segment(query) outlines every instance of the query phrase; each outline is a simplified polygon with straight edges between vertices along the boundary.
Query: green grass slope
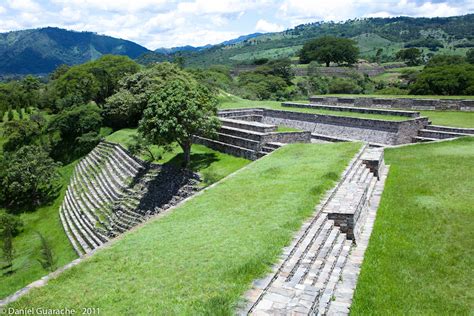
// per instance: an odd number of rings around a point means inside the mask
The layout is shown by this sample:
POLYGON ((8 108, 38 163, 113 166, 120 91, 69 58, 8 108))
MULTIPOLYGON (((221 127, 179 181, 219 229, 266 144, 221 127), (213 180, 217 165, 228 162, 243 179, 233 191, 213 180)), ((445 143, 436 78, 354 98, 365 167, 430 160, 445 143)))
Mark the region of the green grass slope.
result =
POLYGON ((20 217, 24 224, 24 231, 14 239, 13 245, 16 253, 13 266, 15 273, 11 275, 7 276, 0 275, 0 299, 11 294, 48 273, 49 272, 43 269, 38 261, 40 250, 40 241, 36 233, 39 232, 50 242, 54 254, 57 259, 57 265, 61 266, 71 261, 77 257, 64 232, 59 217, 59 207, 62 203, 64 194, 75 166, 75 162, 60 168, 62 187, 60 194, 51 204, 40 208, 33 212, 23 213, 20 217))
POLYGON ((312 211, 324 192, 332 186, 349 161, 361 146, 357 143, 320 144, 307 144, 288 145, 261 159, 181 206, 166 216, 150 222, 138 229, 124 235, 121 239, 50 282, 46 287, 35 290, 10 307, 99 307, 102 315, 135 314, 150 314, 161 315, 232 314, 241 296, 249 287, 253 279, 263 276, 277 259, 283 247, 289 243, 293 234, 312 211))
POLYGON ((474 138, 467 138, 441 143, 426 144, 385 150, 386 163, 391 166, 374 228, 364 260, 351 311, 352 315, 469 315, 474 309, 474 255, 473 251, 474 229, 474 180, 474 138))

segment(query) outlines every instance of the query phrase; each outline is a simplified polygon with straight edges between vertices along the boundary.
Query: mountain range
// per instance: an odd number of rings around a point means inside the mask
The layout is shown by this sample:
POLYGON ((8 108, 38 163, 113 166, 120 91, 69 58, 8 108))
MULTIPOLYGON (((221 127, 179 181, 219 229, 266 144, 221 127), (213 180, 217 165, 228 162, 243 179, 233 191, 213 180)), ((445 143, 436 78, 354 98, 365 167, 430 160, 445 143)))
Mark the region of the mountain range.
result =
POLYGON ((89 32, 79 32, 50 27, 0 33, 0 75, 17 74, 47 74, 62 64, 73 65, 96 59, 105 54, 125 55, 144 64, 155 61, 172 60, 177 53, 183 56, 188 66, 205 67, 215 64, 233 65, 251 62, 259 58, 293 57, 306 41, 327 35, 351 38, 357 42, 362 57, 372 57, 381 49, 383 55, 392 55, 403 47, 418 47, 430 53, 462 54, 474 44, 474 13, 469 15, 441 18, 412 18, 408 17, 356 19, 338 23, 332 22, 319 22, 300 25, 282 32, 249 34, 214 45, 161 48, 152 51, 134 42, 89 32))

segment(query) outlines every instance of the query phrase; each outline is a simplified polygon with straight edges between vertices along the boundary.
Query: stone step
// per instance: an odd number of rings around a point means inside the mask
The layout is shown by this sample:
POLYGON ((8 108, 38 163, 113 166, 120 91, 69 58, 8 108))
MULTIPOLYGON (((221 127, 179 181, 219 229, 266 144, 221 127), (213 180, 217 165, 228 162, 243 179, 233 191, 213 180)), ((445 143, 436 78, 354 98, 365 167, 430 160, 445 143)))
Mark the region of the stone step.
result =
POLYGON ((268 142, 263 146, 275 149, 277 149, 285 145, 286 144, 275 142, 268 142))
POLYGON ((225 143, 219 141, 201 137, 195 136, 194 139, 195 143, 199 144, 204 145, 212 149, 219 151, 236 156, 245 158, 251 160, 257 159, 257 153, 253 150, 225 143))
POLYGON ((84 240, 82 235, 75 225, 67 210, 64 211, 65 220, 68 224, 69 228, 77 241, 84 252, 86 253, 91 252, 93 248, 90 247, 88 243, 84 240))
POLYGON ((120 145, 106 142, 102 142, 97 146, 100 148, 107 147, 111 149, 124 160, 125 160, 127 165, 128 165, 132 168, 139 170, 144 168, 142 162, 140 162, 133 156, 127 151, 123 148, 120 145))
POLYGON ((87 217, 83 216, 80 212, 69 204, 70 205, 66 209, 78 229, 82 232, 85 239, 92 248, 95 248, 99 246, 103 243, 96 235, 92 227, 92 231, 87 221, 87 217))
POLYGON ((451 127, 445 126, 431 125, 427 125, 425 128, 425 130, 436 131, 440 131, 453 133, 468 134, 474 134, 474 128, 467 128, 451 127))
POLYGON ((258 141, 253 140, 236 136, 230 135, 223 133, 219 132, 217 140, 221 142, 236 146, 249 149, 255 151, 259 150, 260 144, 258 141))
MULTIPOLYGON (((320 212, 317 217, 306 230, 303 236, 295 246, 290 253, 286 261, 283 265, 280 271, 280 275, 285 281, 292 277, 295 273, 299 266, 302 262, 302 258, 309 250, 312 245, 316 243, 317 245, 325 241, 321 239, 327 234, 321 234, 321 231, 327 227, 327 214, 322 213, 320 212)), ((332 226, 332 223, 328 224, 332 226)))
POLYGON ((263 116, 263 112, 265 112, 261 109, 232 109, 228 110, 220 110, 217 115, 221 118, 229 118, 247 116, 254 116, 252 115, 259 116, 263 116))
POLYGON ((73 234, 69 227, 69 224, 67 223, 63 213, 62 206, 60 206, 59 211, 60 219, 65 233, 78 256, 80 256, 84 255, 84 252, 82 248, 73 235, 73 234))
POLYGON ((277 131, 277 126, 275 125, 266 124, 258 122, 241 120, 236 119, 220 118, 220 120, 223 126, 225 126, 237 128, 241 129, 254 131, 262 133, 274 132, 277 131))
POLYGON ((418 133, 418 136, 432 138, 440 139, 444 139, 460 137, 467 136, 472 136, 469 134, 458 133, 442 131, 437 131, 425 129, 421 129, 418 133))
POLYGON ((262 133, 231 127, 225 126, 221 126, 220 131, 222 133, 229 135, 235 136, 252 140, 260 142, 264 134, 262 133))
POLYGON ((311 133, 311 138, 314 139, 321 140, 329 142, 343 142, 354 141, 346 138, 332 136, 316 133, 311 133))
POLYGON ((126 179, 130 177, 134 177, 138 172, 138 170, 132 167, 125 162, 127 161, 119 157, 121 156, 115 152, 109 153, 108 154, 104 153, 100 147, 96 147, 95 151, 105 159, 109 161, 110 166, 121 176, 121 179, 126 179))
POLYGON ((232 117, 232 119, 236 119, 244 121, 248 121, 261 122, 263 121, 263 115, 249 114, 245 115, 237 115, 232 117))
POLYGON ((352 242, 348 240, 344 240, 341 246, 341 248, 336 261, 332 261, 332 268, 327 279, 324 286, 320 289, 318 298, 315 303, 313 310, 316 314, 321 315, 326 315, 329 308, 329 305, 332 300, 333 295, 335 291, 336 286, 340 279, 342 274, 342 270, 346 264, 352 244, 352 242))
POLYGON ((326 221, 321 230, 316 234, 313 237, 314 242, 310 243, 305 250, 301 255, 298 262, 294 267, 292 274, 286 281, 293 285, 304 283, 306 278, 311 275, 314 271, 312 270, 314 262, 322 255, 322 251, 324 250, 328 243, 332 244, 332 238, 335 236, 330 234, 334 233, 338 233, 338 230, 334 228, 332 221, 326 221))
POLYGON ((418 136, 414 136, 416 137, 412 137, 412 143, 417 143, 430 142, 440 140, 437 138, 424 137, 418 136))

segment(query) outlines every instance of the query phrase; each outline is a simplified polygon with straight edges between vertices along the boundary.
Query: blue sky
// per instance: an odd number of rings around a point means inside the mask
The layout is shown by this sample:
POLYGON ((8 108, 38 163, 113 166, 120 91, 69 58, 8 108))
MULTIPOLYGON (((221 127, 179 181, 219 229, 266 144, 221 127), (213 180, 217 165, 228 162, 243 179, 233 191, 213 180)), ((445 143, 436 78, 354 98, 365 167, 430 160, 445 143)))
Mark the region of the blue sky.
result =
POLYGON ((342 21, 347 19, 366 17, 413 16, 450 16, 474 13, 474 0, 434 0, 430 1, 412 0, 384 0, 380 1, 358 0, 284 0, 280 1, 266 0, 186 0, 182 1, 148 0, 0 0, 0 32, 49 26, 55 26, 80 31, 91 31, 134 41, 150 49, 187 45, 196 45, 214 44, 246 34, 257 32, 267 32, 280 31, 304 23, 319 21, 342 21))

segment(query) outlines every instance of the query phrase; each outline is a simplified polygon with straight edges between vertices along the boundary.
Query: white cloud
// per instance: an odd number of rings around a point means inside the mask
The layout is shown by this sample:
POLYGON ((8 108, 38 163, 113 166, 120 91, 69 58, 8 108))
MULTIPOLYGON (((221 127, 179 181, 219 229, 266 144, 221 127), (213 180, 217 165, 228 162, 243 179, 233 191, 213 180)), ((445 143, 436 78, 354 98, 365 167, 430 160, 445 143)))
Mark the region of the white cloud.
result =
POLYGON ((267 32, 276 32, 281 31, 285 29, 286 28, 278 24, 269 22, 263 19, 260 19, 256 24, 255 29, 256 31, 267 32))
POLYGON ((39 4, 32 0, 8 0, 8 5, 11 9, 20 11, 25 12, 36 12, 41 10, 41 6, 39 4))
POLYGON ((5 11, 6 13, 6 9, 4 7, 0 6, 0 14, 4 13, 5 11))
POLYGON ((166 4, 167 0, 52 0, 52 2, 61 5, 63 5, 78 9, 87 10, 99 10, 115 12, 136 12, 141 11, 147 9, 161 9, 164 4, 166 4))

